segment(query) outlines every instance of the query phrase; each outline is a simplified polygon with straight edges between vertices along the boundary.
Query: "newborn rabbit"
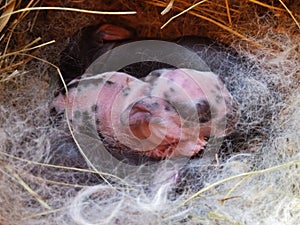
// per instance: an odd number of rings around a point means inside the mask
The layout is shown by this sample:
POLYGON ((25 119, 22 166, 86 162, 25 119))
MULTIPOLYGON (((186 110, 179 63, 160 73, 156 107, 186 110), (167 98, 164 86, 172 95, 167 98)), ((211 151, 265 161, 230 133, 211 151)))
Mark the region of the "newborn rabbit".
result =
MULTIPOLYGON (((69 96, 63 91, 53 100, 53 106, 58 114, 65 110, 75 129, 81 130, 82 126, 94 124, 91 129, 94 129, 112 154, 123 155, 122 147, 126 151, 125 155, 132 155, 130 162, 139 162, 143 159, 160 160, 167 157, 186 156, 191 157, 201 152, 204 148, 209 137, 224 137, 233 131, 239 118, 238 109, 225 85, 216 73, 221 70, 226 73, 223 77, 228 76, 222 62, 223 56, 228 54, 223 50, 221 45, 216 44, 209 39, 198 37, 184 37, 172 41, 175 43, 191 49, 198 53, 212 71, 197 71, 198 68, 182 68, 176 69, 175 66, 160 62, 140 62, 126 66, 118 71, 114 71, 93 75, 86 70, 95 59, 117 46, 140 39, 134 37, 134 32, 126 28, 110 24, 97 25, 84 28, 72 38, 72 41, 62 53, 60 66, 64 79, 68 84, 69 96)), ((187 60, 183 55, 182 60, 187 60)))

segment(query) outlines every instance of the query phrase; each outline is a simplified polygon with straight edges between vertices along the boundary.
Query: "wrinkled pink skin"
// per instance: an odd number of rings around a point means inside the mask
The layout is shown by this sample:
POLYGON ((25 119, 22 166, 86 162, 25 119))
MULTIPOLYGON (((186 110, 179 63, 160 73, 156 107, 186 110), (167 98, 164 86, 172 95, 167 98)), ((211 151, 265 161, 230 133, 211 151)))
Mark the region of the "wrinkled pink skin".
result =
POLYGON ((206 72, 189 69, 178 69, 174 70, 170 69, 162 69, 150 73, 144 80, 153 84, 153 88, 151 91, 151 96, 165 96, 166 100, 170 101, 175 105, 180 105, 186 109, 190 109, 189 112, 195 111, 195 105, 199 100, 208 101, 211 110, 213 114, 212 119, 205 123, 201 123, 201 135, 207 136, 222 137, 232 133, 232 127, 226 128, 226 121, 225 114, 236 114, 234 116, 237 121, 238 117, 237 112, 233 112, 233 106, 232 98, 226 87, 216 74, 212 72, 206 72), (219 125, 224 121, 225 121, 225 125, 219 125), (170 91, 171 87, 173 91, 170 91))
MULTIPOLYGON (((229 134, 225 127, 219 126, 218 122, 224 119, 225 114, 229 113, 228 102, 231 102, 231 97, 224 85, 215 74, 208 72, 201 72, 189 69, 165 69, 152 72, 143 81, 135 78, 124 73, 114 72, 110 72, 93 76, 84 75, 82 78, 83 83, 79 83, 78 88, 70 88, 68 98, 61 94, 54 100, 53 105, 58 112, 64 110, 67 104, 68 118, 72 120, 72 123, 75 129, 82 126, 83 121, 76 117, 77 112, 88 112, 92 117, 90 121, 96 123, 96 128, 104 136, 112 138, 134 150, 156 159, 162 159, 166 157, 183 156, 193 156, 203 149, 206 144, 205 137, 215 136, 219 137, 229 134), (176 109, 177 103, 186 108, 190 108, 196 112, 194 104, 200 99, 207 100, 212 107, 216 108, 213 119, 203 124, 196 120, 186 121, 180 114, 180 110, 176 109), (92 82, 99 77, 107 81, 105 82, 92 82), (221 95, 221 101, 216 102, 216 95, 221 95), (92 81, 85 85, 85 81, 92 81), (96 104, 96 113, 93 109, 96 104)), ((78 81, 74 79, 69 85, 78 81)))
POLYGON ((155 97, 146 97, 125 110, 121 114, 121 119, 122 127, 126 129, 118 135, 118 139, 126 141, 127 135, 121 136, 124 134, 132 133, 137 138, 136 143, 131 144, 131 148, 141 151, 146 155, 155 158, 161 158, 175 156, 191 156, 196 154, 207 144, 203 137, 198 131, 197 126, 191 126, 191 127, 184 125, 182 119, 178 113, 168 102, 161 98, 155 97), (169 111, 165 110, 165 107, 170 107, 169 111))

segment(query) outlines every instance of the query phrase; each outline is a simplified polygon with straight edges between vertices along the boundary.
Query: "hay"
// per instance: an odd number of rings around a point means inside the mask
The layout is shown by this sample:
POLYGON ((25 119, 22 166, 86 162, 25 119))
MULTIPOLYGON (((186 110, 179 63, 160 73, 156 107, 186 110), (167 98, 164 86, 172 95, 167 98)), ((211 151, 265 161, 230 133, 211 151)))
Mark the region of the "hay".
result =
MULTIPOLYGON (((173 1, 148 0, 138 1, 103 1, 99 4, 95 1, 32 1, 28 2, 11 0, 1 8, 0 81, 0 125, 0 224, 141 224, 191 224, 297 224, 300 220, 299 196, 300 186, 299 166, 300 160, 300 91, 299 87, 300 75, 300 29, 299 24, 300 6, 298 1, 226 1, 210 0, 197 2, 177 0, 173 1), (231 76, 225 78, 225 82, 235 99, 240 104, 242 115, 237 135, 226 138, 223 143, 221 152, 214 158, 192 159, 185 167, 180 169, 177 183, 173 179, 175 164, 162 163, 152 176, 133 183, 135 172, 120 180, 112 174, 100 174, 109 180, 110 186, 100 180, 95 168, 88 169, 80 162, 73 166, 53 165, 53 155, 50 144, 53 138, 69 136, 67 126, 64 122, 55 126, 49 111, 49 105, 53 97, 60 74, 57 66, 59 53, 68 42, 70 36, 83 26, 108 21, 130 24, 144 37, 166 38, 171 39, 184 35, 198 35, 213 38, 229 45, 245 58, 242 64, 230 66, 231 76), (134 15, 98 15, 86 13, 91 11, 138 12, 134 15), (74 12, 61 11, 65 6, 74 12), (77 9, 89 10, 81 13, 77 9)), ((225 62, 230 62, 230 58, 224 58, 225 62)))

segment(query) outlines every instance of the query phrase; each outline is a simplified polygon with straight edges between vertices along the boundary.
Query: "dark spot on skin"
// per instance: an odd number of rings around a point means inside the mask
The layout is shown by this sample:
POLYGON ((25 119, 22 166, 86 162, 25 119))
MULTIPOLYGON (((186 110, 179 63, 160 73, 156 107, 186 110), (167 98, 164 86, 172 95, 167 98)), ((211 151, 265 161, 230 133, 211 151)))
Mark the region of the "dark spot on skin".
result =
POLYGON ((144 108, 151 109, 153 105, 154 104, 144 102, 144 101, 139 102, 146 107, 144 108))
POLYGON ((156 108, 160 105, 158 104, 160 103, 156 102, 152 104, 152 108, 156 108))
POLYGON ((98 107, 95 103, 91 108, 92 112, 97 112, 98 108, 98 107))
POLYGON ((166 92, 165 91, 163 95, 165 99, 169 99, 170 97, 168 93, 166 92))
POLYGON ((122 89, 123 96, 128 96, 131 90, 129 87, 125 87, 127 88, 122 89))
POLYGON ((107 80, 106 83, 108 85, 113 85, 115 83, 109 80, 107 80))
POLYGON ((196 108, 198 113, 199 121, 201 123, 205 123, 211 120, 212 118, 211 108, 208 102, 209 101, 203 100, 201 101, 196 104, 196 108))
POLYGON ((174 107, 171 105, 167 105, 166 107, 165 105, 165 109, 164 107, 165 111, 171 111, 169 112, 173 111, 172 112, 176 111, 174 107))
POLYGON ((170 91, 173 92, 175 92, 175 89, 171 87, 170 86, 170 91))

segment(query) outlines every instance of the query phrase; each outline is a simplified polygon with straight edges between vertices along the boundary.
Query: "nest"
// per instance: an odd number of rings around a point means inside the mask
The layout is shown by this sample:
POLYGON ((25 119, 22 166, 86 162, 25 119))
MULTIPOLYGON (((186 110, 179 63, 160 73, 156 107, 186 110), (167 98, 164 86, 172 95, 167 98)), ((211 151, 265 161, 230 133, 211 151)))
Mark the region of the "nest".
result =
POLYGON ((0 224, 141 224, 191 224, 297 224, 300 219, 299 197, 300 185, 299 165, 300 161, 300 91, 299 87, 300 69, 300 3, 296 0, 246 0, 240 1, 206 0, 200 1, 120 0, 116 1, 68 0, 23 1, 9 0, 1 7, 0 26, 1 35, 0 78, 0 125, 0 224), (242 116, 238 128, 238 135, 226 138, 222 144, 222 150, 211 160, 193 159, 179 171, 179 180, 174 183, 174 164, 160 163, 157 170, 149 177, 139 180, 134 179, 136 174, 143 171, 142 166, 133 173, 121 179, 86 166, 84 161, 73 162, 69 165, 62 162, 54 162, 50 143, 53 137, 65 137, 69 135, 63 124, 55 127, 49 109, 60 76, 58 56, 68 43, 71 36, 83 26, 105 22, 129 25, 143 38, 173 39, 185 35, 196 35, 210 38, 230 46, 244 59, 240 65, 232 65, 232 75, 224 80, 240 107, 242 116))

